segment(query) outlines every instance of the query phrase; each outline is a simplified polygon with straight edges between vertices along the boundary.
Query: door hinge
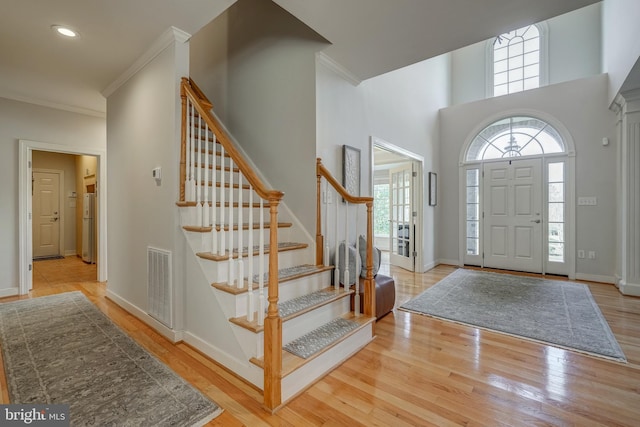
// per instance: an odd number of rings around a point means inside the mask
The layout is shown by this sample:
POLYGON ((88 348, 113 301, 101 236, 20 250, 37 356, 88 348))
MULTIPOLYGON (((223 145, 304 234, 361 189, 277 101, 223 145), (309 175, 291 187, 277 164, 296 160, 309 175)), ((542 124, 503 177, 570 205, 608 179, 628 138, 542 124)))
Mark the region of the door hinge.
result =
POLYGON ((32 166, 32 162, 30 161, 28 161, 28 168, 31 168, 32 166))
POLYGON ((486 217, 485 216, 485 212, 483 210, 482 214, 482 218, 486 217))
POLYGON ((32 264, 29 264, 29 271, 32 271, 32 264))
POLYGON ((413 218, 417 217, 417 211, 413 211, 412 213, 412 217, 415 217, 413 218))
POLYGON ((413 178, 417 177, 417 172, 415 171, 412 172, 412 177, 415 177, 413 178))
POLYGON ((485 254, 483 251, 482 256, 483 260, 485 258, 485 254))
POLYGON ((413 251, 415 252, 412 252, 412 255, 413 257, 417 257, 418 254, 417 251, 413 251))

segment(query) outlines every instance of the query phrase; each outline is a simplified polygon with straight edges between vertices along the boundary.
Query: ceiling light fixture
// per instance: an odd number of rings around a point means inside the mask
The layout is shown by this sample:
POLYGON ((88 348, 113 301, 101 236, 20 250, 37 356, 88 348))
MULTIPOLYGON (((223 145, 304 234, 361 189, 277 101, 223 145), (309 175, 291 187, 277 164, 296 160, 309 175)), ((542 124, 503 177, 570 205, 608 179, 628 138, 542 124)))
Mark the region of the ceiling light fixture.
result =
POLYGON ((53 29, 59 34, 66 37, 71 38, 75 38, 79 37, 79 33, 76 31, 68 27, 60 25, 52 25, 51 28, 53 29))

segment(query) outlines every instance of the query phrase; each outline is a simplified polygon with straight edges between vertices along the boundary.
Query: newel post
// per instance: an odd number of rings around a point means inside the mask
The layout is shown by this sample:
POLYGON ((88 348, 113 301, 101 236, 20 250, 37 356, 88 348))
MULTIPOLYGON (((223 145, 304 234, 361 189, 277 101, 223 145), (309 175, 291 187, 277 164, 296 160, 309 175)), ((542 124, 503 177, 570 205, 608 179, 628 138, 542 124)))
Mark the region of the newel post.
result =
POLYGON ((316 168, 317 184, 317 195, 316 232, 316 265, 322 265, 324 261, 323 252, 324 245, 321 224, 322 217, 321 208, 321 184, 322 176, 320 170, 321 162, 322 164, 321 158, 317 158, 316 168))
POLYGON ((366 275, 364 283, 365 287, 364 298, 364 314, 375 318, 376 314, 375 287, 373 275, 373 201, 371 201, 366 203, 367 211, 367 231, 366 264, 366 275))
MULTIPOLYGON (((272 411, 278 408, 282 404, 281 385, 282 361, 282 320, 279 315, 278 306, 278 250, 269 250, 268 307, 264 325, 264 406, 272 411)), ((278 233, 277 220, 279 199, 269 200, 270 208, 270 248, 277 248, 278 233)))
POLYGON ((186 152, 187 130, 187 97, 185 89, 185 85, 189 82, 189 78, 183 77, 181 82, 180 91, 182 112, 181 135, 180 161, 179 172, 179 201, 185 201, 186 164, 186 152))

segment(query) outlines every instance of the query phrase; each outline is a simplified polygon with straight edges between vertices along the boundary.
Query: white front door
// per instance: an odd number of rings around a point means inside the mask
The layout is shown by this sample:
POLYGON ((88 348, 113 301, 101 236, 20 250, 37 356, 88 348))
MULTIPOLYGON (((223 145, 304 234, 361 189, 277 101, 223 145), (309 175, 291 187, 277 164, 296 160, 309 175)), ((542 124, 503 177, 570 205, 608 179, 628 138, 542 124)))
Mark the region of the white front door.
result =
POLYGON ((38 258, 56 256, 60 255, 60 176, 58 173, 42 172, 33 172, 33 258, 38 258))
POLYGON ((390 239, 391 243, 390 260, 390 264, 415 272, 415 247, 414 249, 415 230, 413 210, 413 163, 409 162, 401 166, 389 170, 390 188, 389 200, 390 206, 390 239))
POLYGON ((484 266, 488 267, 542 273, 542 234, 543 228, 541 159, 515 160, 492 163, 485 163, 484 168, 483 208, 484 220, 484 266))

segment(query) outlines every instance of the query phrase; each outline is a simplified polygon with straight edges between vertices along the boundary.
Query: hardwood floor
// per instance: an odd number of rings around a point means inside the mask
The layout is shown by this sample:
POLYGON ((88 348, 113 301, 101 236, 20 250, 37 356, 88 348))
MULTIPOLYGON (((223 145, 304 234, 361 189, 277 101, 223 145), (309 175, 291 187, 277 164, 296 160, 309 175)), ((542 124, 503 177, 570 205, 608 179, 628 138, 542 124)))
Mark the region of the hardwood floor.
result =
MULTIPOLYGON (((533 425, 576 426, 638 426, 640 422, 640 298, 624 297, 612 285, 589 283, 591 291, 613 331, 628 360, 627 364, 608 361, 508 336, 396 310, 379 321, 376 327, 377 338, 362 351, 329 374, 274 415, 263 411, 259 392, 184 344, 173 345, 144 324, 105 298, 105 284, 74 280, 34 289, 27 298, 79 289, 117 324, 144 347, 226 410, 209 425, 232 426, 412 426, 421 425, 529 426, 533 425)), ((456 269, 450 266, 439 266, 425 274, 415 274, 384 265, 382 269, 396 279, 398 306, 437 282, 456 269)), ((2 402, 8 402, 5 379, 1 378, 2 402)))

